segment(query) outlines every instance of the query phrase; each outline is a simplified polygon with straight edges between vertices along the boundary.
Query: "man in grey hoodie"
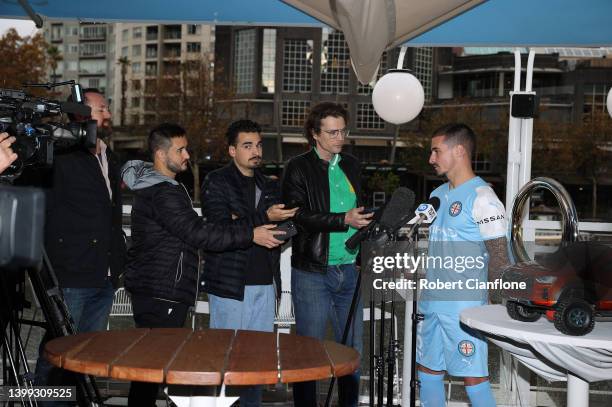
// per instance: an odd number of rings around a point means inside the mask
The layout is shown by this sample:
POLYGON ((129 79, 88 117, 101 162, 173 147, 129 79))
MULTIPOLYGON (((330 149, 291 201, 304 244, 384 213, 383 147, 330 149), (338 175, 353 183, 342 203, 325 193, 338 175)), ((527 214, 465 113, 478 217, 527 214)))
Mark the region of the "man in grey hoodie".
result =
MULTIPOLYGON (((198 248, 210 251, 220 251, 249 248, 254 243, 271 249, 283 243, 274 236, 283 232, 271 231, 276 225, 218 225, 204 222, 193 209, 191 199, 184 186, 175 180, 177 174, 187 169, 189 157, 187 150, 188 141, 185 130, 176 124, 164 123, 151 131, 148 141, 153 163, 130 161, 122 168, 122 179, 135 194, 131 217, 132 244, 129 250, 125 276, 125 288, 131 293, 135 324, 139 327, 155 328, 162 327, 183 327, 189 308, 196 300, 199 268, 198 248)), ((153 383, 143 383, 133 382, 129 392, 128 406, 154 406, 159 386, 153 383)))

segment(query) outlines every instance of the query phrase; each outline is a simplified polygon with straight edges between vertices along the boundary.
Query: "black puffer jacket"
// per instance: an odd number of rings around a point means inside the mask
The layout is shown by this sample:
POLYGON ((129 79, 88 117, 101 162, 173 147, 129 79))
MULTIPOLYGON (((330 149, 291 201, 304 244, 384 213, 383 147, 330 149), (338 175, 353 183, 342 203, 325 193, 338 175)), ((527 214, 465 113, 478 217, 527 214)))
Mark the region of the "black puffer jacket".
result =
MULTIPOLYGON (((244 192, 247 188, 243 177, 233 162, 208 174, 202 185, 202 213, 203 217, 216 224, 228 226, 233 225, 243 225, 251 228, 265 224, 270 222, 266 213, 267 208, 280 202, 280 190, 277 181, 267 177, 258 170, 255 170, 255 182, 258 188, 262 191, 257 211, 253 212, 246 200, 244 192), (232 219, 232 215, 236 215, 239 219, 232 219)), ((248 265, 250 250, 233 250, 222 252, 206 252, 204 258, 203 285, 206 292, 218 296, 242 301, 244 296, 245 274, 248 265)), ((273 275, 277 290, 280 290, 280 248, 268 250, 269 262, 273 269, 273 275)))
MULTIPOLYGON (((315 150, 310 151, 295 157, 288 161, 283 176, 281 189, 283 202, 292 206, 299 206, 300 208, 293 219, 298 229, 298 234, 292 239, 292 266, 301 270, 315 272, 325 272, 327 265, 329 252, 329 232, 346 231, 348 226, 344 224, 345 213, 330 213, 330 197, 328 171, 329 163, 319 158, 315 150)), ((340 152, 341 158, 339 165, 353 186, 358 200, 357 206, 360 206, 361 187, 360 178, 360 166, 356 157, 340 152)))
POLYGON ((173 179, 162 175, 155 171, 150 164, 139 161, 130 161, 123 167, 122 177, 127 186, 135 191, 136 195, 132 209, 132 244, 129 250, 125 279, 126 289, 133 294, 154 297, 193 305, 196 296, 199 264, 198 248, 219 251, 233 249, 246 249, 252 244, 253 234, 252 228, 245 225, 222 225, 206 224, 193 209, 190 197, 184 187, 173 179))

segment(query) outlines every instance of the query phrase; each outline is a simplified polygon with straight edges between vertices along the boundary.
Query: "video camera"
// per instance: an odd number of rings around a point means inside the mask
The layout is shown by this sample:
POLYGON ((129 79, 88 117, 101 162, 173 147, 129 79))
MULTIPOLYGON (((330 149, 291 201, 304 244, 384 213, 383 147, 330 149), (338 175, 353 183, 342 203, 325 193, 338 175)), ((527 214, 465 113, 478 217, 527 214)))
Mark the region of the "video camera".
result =
POLYGON ((83 103, 84 98, 81 86, 72 81, 58 83, 38 84, 26 85, 30 87, 45 87, 49 89, 63 85, 70 85, 72 102, 64 102, 44 98, 29 96, 23 90, 0 89, 0 132, 7 132, 17 139, 11 147, 18 157, 16 161, 0 175, 0 180, 11 180, 19 176, 25 166, 30 165, 47 167, 52 166, 55 146, 62 148, 71 147, 80 143, 89 149, 96 146, 97 128, 95 120, 66 123, 64 114, 87 118, 91 116, 91 108, 83 103))

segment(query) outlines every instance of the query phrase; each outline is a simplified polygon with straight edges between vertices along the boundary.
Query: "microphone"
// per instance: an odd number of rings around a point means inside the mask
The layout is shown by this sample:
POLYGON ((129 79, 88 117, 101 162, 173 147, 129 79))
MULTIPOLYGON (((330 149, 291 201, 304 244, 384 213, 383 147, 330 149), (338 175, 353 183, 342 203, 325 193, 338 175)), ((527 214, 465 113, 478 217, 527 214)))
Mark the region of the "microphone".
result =
POLYGON ((377 236, 382 234, 389 235, 394 233, 405 224, 407 220, 411 215, 410 210, 414 204, 415 196, 414 192, 405 187, 401 187, 395 190, 391 198, 383 207, 376 211, 369 225, 360 229, 350 238, 345 243, 345 247, 350 250, 357 248, 360 243, 373 234, 377 236))
POLYGON ((413 235, 415 231, 419 228, 421 224, 426 223, 432 223, 437 215, 437 211, 440 205, 440 199, 437 197, 432 197, 425 203, 420 204, 415 211, 416 216, 412 219, 415 221, 408 233, 409 237, 413 235))

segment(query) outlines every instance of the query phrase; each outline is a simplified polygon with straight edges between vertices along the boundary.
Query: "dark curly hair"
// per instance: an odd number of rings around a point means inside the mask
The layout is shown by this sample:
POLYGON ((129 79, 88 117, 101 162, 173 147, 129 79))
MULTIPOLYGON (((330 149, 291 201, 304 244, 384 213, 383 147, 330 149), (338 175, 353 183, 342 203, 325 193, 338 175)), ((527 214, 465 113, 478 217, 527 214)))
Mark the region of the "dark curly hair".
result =
POLYGON ((314 146, 316 144, 312 134, 313 132, 317 134, 320 132, 321 121, 330 116, 338 118, 342 117, 347 125, 349 121, 349 115, 347 110, 342 105, 332 102, 323 102, 314 106, 310 111, 304 125, 304 134, 310 145, 314 146))

